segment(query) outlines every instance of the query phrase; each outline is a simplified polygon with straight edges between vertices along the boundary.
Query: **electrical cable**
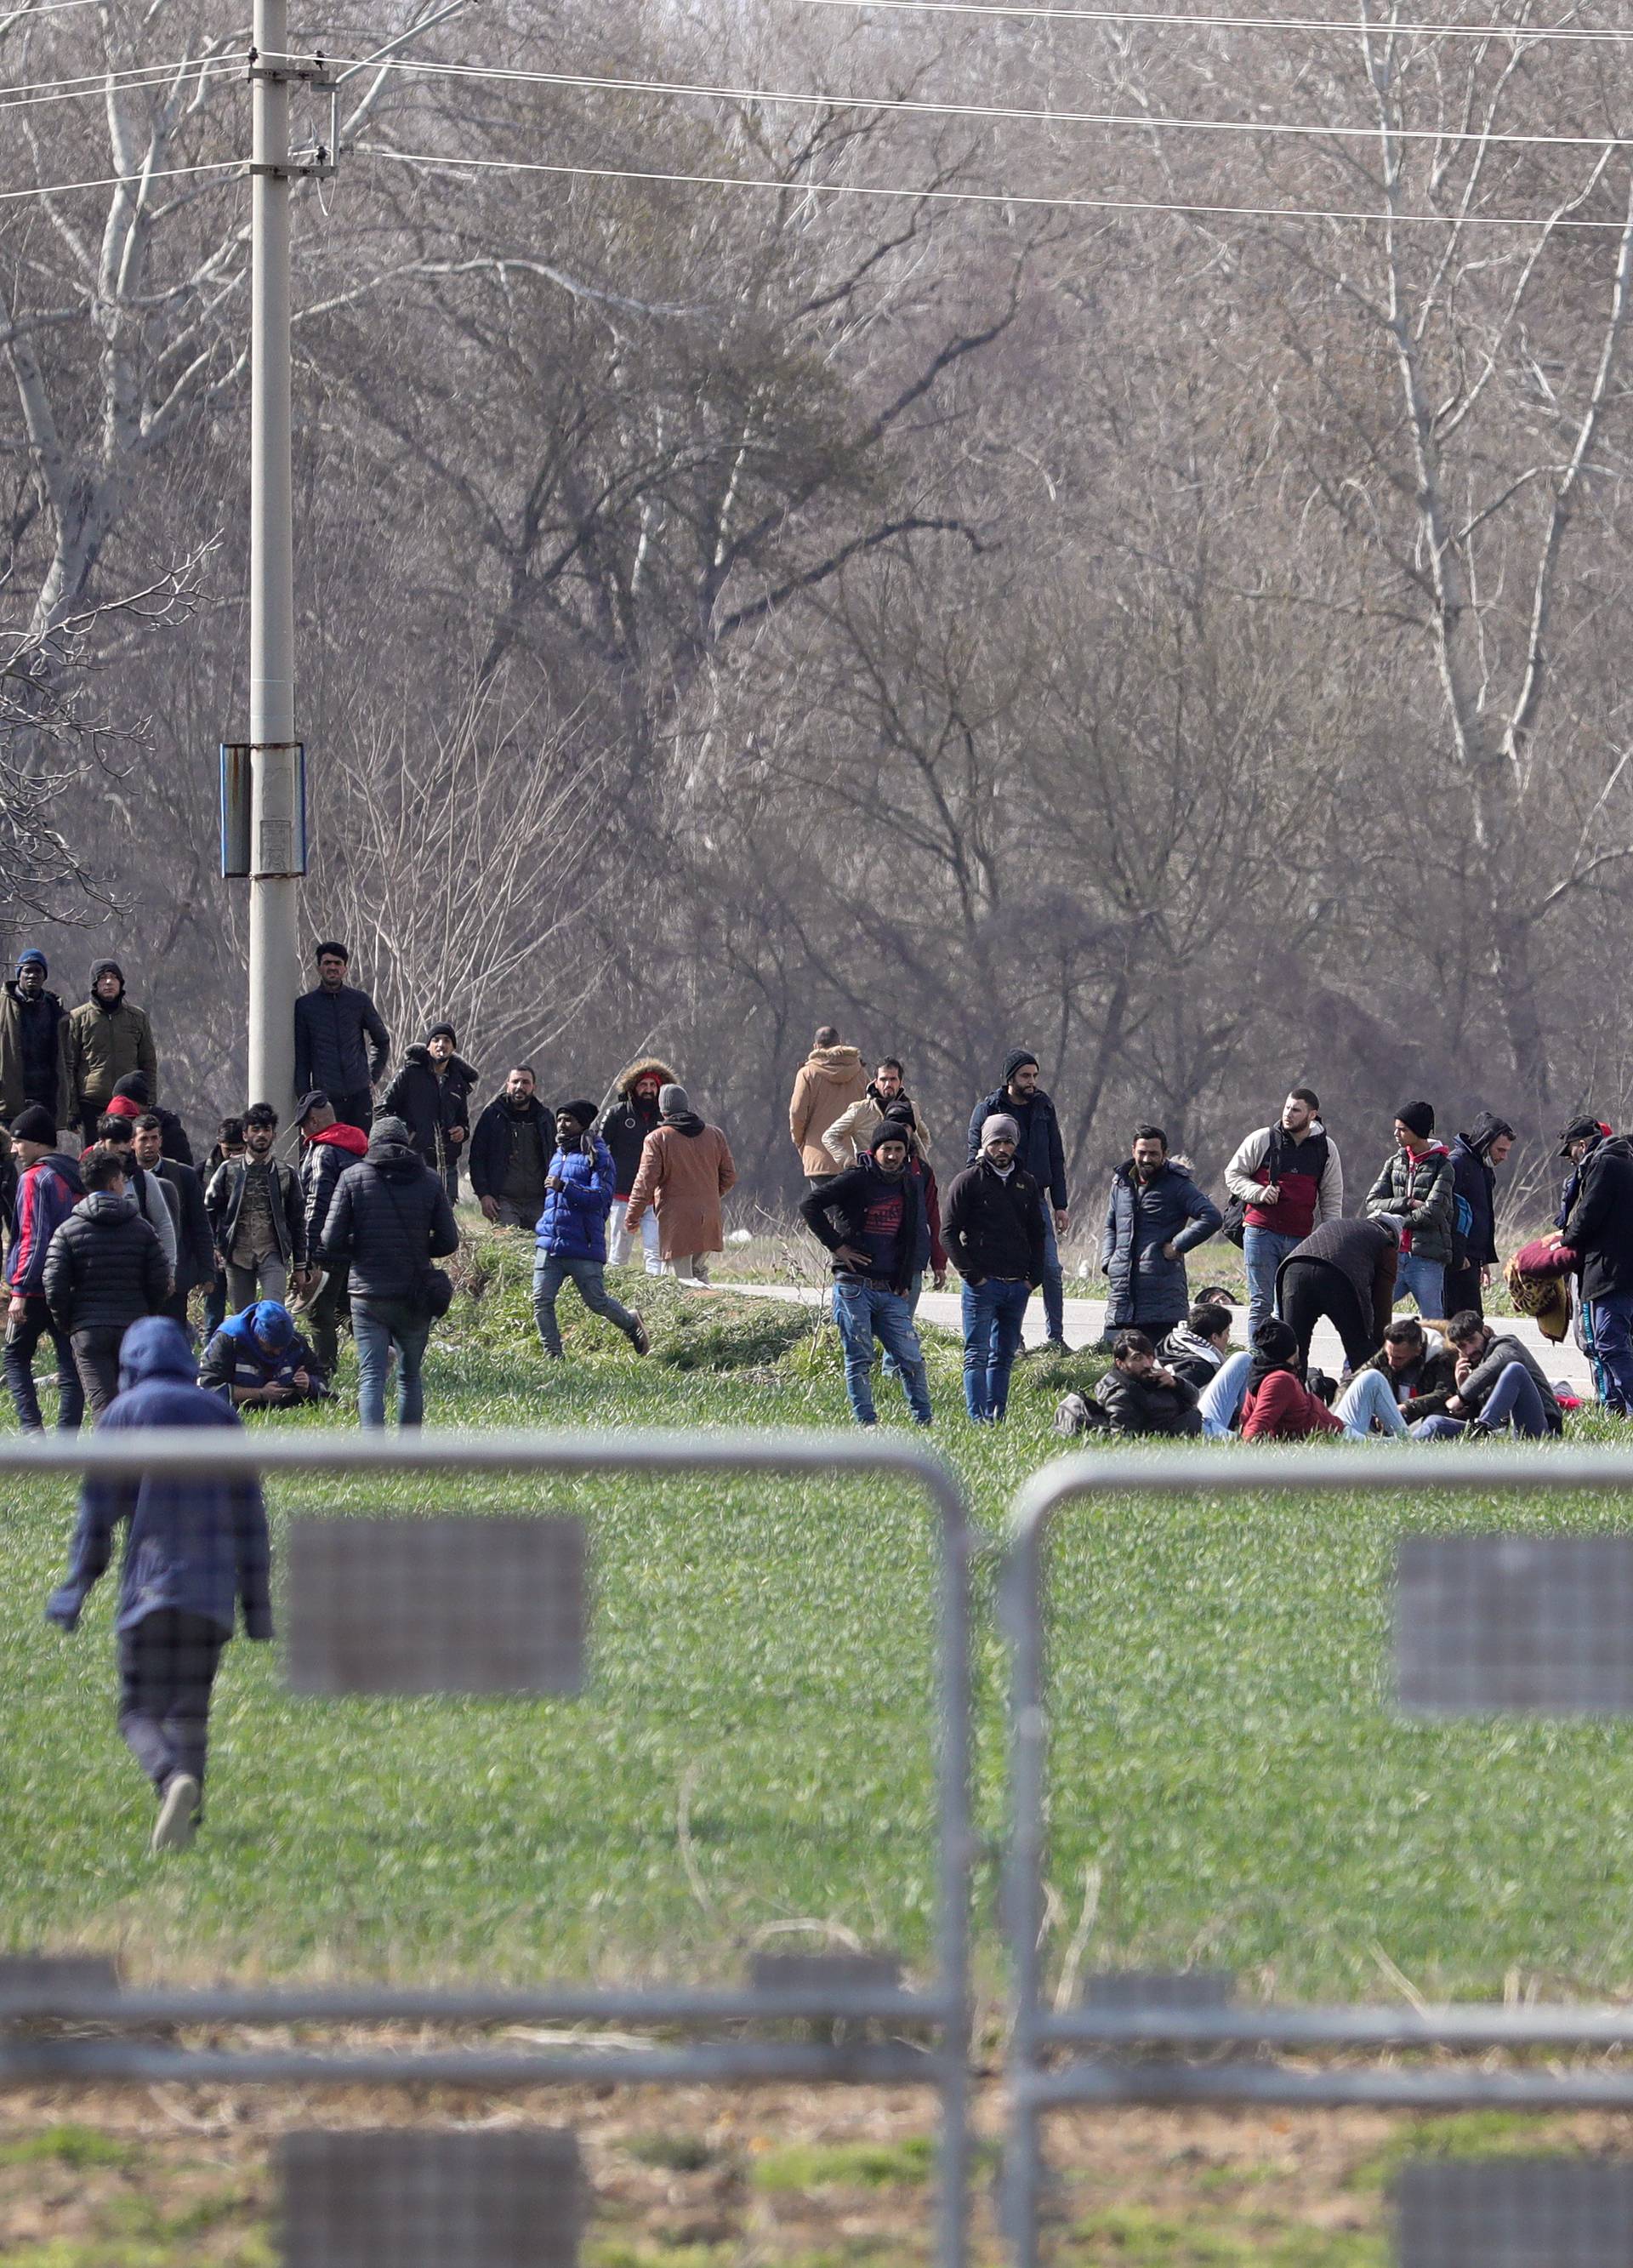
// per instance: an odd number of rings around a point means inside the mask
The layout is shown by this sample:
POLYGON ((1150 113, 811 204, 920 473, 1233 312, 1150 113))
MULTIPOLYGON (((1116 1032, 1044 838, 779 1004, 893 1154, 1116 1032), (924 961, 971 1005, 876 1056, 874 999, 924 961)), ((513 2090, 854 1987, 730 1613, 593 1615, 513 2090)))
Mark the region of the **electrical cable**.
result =
POLYGON ((1468 142, 1482 144, 1613 149, 1633 147, 1633 137, 1614 135, 1587 135, 1368 125, 1329 125, 1300 122, 1242 121, 1030 108, 1020 107, 937 101, 916 98, 851 96, 628 78, 609 78, 566 72, 534 71, 413 59, 394 59, 379 68, 470 80, 518 82, 575 89, 828 108, 851 109, 1146 131, 1192 131, 1267 136, 1408 141, 1424 140, 1441 144, 1468 142))
POLYGON ((1624 219, 1564 217, 1556 214, 1520 215, 1416 212, 1389 213, 1339 209, 1276 208, 997 191, 973 191, 860 184, 792 181, 775 177, 719 176, 548 162, 451 157, 401 151, 373 144, 353 144, 357 152, 422 167, 450 171, 504 171, 670 185, 751 189, 802 195, 848 196, 1184 216, 1356 222, 1371 225, 1402 225, 1622 231, 1624 219))
POLYGON ((84 94, 99 94, 108 87, 135 79, 163 79, 180 73, 233 71, 245 72, 246 61, 241 54, 183 57, 148 64, 104 70, 70 77, 0 87, 0 95, 9 100, 36 95, 48 96, 61 90, 73 90, 84 94))
POLYGON ((211 173, 242 172, 246 161, 240 158, 228 160, 209 161, 173 167, 74 181, 41 184, 27 188, 0 190, 0 202, 115 186, 134 186, 145 182, 211 173))
POLYGON ((1133 24, 1166 28, 1208 28, 1255 32, 1490 40, 1510 39, 1537 42, 1626 44, 1633 41, 1633 30, 1626 27, 1541 26, 1494 23, 1460 26, 1290 17, 1286 18, 1162 12, 1155 11, 1018 5, 1015 0, 805 0, 805 4, 856 10, 886 9, 905 12, 960 13, 988 17, 1133 24))

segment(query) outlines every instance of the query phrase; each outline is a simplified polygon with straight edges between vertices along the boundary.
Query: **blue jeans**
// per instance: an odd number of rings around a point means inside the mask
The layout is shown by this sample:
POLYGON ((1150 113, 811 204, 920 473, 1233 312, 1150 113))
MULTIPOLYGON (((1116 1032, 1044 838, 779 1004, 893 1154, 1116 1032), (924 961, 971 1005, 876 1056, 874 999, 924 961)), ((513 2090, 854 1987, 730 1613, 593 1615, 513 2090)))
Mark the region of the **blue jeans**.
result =
POLYGON ((1629 1334, 1633 1319, 1633 1293, 1614 1293, 1585 1304, 1583 1312, 1584 1335, 1601 1405, 1615 1415, 1633 1416, 1633 1344, 1629 1334))
POLYGON ((1203 1389, 1198 1405, 1204 1437, 1214 1439, 1228 1438, 1243 1401, 1253 1358, 1250 1351, 1240 1351, 1227 1356, 1210 1384, 1203 1389))
MULTIPOLYGON (((1515 1360, 1505 1366, 1478 1415, 1482 1424, 1494 1431, 1509 1425, 1515 1434, 1532 1439, 1548 1438, 1551 1433, 1541 1395, 1526 1366, 1515 1360)), ((1435 1415, 1418 1422, 1409 1429, 1415 1438, 1424 1440, 1455 1439, 1464 1432, 1466 1421, 1435 1415)))
POLYGON ((1063 1342, 1063 1273, 1060 1259, 1050 1193, 1045 1189, 1041 1200, 1044 1227, 1044 1250, 1041 1289, 1046 1319, 1047 1336, 1051 1342, 1063 1342))
POLYGON ((854 1417, 864 1427, 878 1423, 870 1381, 875 1337, 894 1360, 915 1420, 926 1426, 932 1421, 925 1365, 906 1299, 882 1284, 850 1277, 838 1277, 834 1284, 833 1307, 843 1349, 846 1389, 854 1417))
POLYGON ((1023 1322, 1030 1293, 1027 1283, 988 1278, 976 1285, 965 1282, 961 1293, 961 1316, 964 1342, 964 1382, 967 1415, 975 1423, 995 1423, 1004 1416, 1012 1365, 1021 1343, 1023 1322))
POLYGON ((399 1359, 397 1417, 399 1426, 419 1426, 423 1414, 423 1361, 433 1319, 414 1302, 394 1300, 365 1300, 354 1292, 352 1302, 353 1330, 359 1370, 359 1426, 383 1430, 386 1386, 394 1348, 399 1359))
MULTIPOLYGON (((911 1278, 906 1297, 908 1316, 915 1316, 922 1296, 924 1273, 921 1270, 915 1273, 911 1278)), ((887 1350, 883 1357, 882 1370, 885 1376, 893 1378, 900 1375, 894 1354, 887 1350)))
POLYGON ((1357 1373, 1336 1405, 1335 1413, 1344 1425, 1346 1438, 1370 1439, 1375 1421, 1385 1435, 1395 1438, 1405 1436, 1409 1430, 1392 1387, 1381 1372, 1365 1369, 1357 1373))
POLYGON ((1242 1247, 1247 1270, 1249 1297, 1247 1329, 1249 1340, 1259 1325, 1276 1314, 1276 1276, 1282 1262, 1304 1241, 1297 1236, 1249 1225, 1245 1228, 1242 1247))
POLYGON ((1421 1316, 1439 1319, 1444 1318, 1444 1263, 1423 1260, 1410 1253, 1401 1253, 1398 1259, 1395 1296, 1397 1301, 1405 1295, 1413 1298, 1421 1316))
POLYGON ((606 1318, 627 1336, 634 1337, 636 1316, 605 1289, 603 1263, 586 1258, 541 1252, 536 1255, 532 1292, 536 1323, 547 1356, 559 1359, 563 1351, 555 1310, 558 1294, 563 1282, 572 1281, 587 1309, 606 1318))

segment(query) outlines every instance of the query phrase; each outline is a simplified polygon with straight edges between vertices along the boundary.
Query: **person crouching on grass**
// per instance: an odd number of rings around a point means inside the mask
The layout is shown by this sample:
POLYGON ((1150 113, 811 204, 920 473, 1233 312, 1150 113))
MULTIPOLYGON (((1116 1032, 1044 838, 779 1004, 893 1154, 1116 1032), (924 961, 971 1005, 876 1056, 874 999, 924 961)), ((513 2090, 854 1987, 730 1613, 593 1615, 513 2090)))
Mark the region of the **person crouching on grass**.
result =
MULTIPOLYGON (((272 1638, 268 1528, 260 1484, 253 1477, 190 1479, 149 1475, 85 1479, 68 1579, 47 1603, 47 1616, 66 1631, 75 1631, 86 1597, 110 1562, 114 1527, 128 1521, 116 1630, 120 1671, 119 1730, 154 1786, 160 1807, 149 1846, 154 1853, 189 1845, 202 1814, 210 1690, 241 1602, 246 1635, 257 1642, 272 1638)), ((182 1328, 171 1318, 152 1316, 132 1324, 120 1349, 120 1392, 99 1421, 99 1431, 242 1426, 223 1398, 194 1383, 194 1358, 182 1328)))

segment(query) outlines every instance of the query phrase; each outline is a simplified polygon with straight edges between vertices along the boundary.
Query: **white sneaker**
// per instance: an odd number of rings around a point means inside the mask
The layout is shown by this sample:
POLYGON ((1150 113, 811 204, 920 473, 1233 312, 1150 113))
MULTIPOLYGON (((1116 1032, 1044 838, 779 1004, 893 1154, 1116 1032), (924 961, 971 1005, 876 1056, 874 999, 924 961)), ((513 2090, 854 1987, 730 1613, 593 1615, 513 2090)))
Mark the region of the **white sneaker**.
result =
POLYGON ((192 1776, 179 1772, 169 1780, 165 1791, 159 1813, 151 1834, 150 1850, 151 1853, 188 1848, 194 1837, 201 1793, 199 1784, 192 1776))

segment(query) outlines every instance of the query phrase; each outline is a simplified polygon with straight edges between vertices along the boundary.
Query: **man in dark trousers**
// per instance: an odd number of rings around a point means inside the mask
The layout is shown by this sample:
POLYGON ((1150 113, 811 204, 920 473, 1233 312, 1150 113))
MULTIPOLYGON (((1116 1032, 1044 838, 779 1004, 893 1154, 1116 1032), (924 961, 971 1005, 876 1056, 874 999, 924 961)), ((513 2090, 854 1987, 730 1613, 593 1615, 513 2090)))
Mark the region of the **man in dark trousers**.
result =
POLYGON ((459 1199, 459 1167, 470 1138, 470 1096, 479 1071, 457 1053, 457 1035, 452 1025, 443 1021, 430 1027, 424 1044, 408 1047, 404 1062, 383 1095, 381 1108, 408 1124, 412 1141, 426 1164, 443 1178, 452 1204, 459 1199))
POLYGON ((974 1166, 982 1149, 982 1127, 994 1114, 1013 1118, 1018 1127, 1017 1166, 1030 1175, 1039 1189, 1045 1247, 1041 1281, 1048 1347, 1064 1351, 1063 1280, 1057 1241, 1067 1230, 1069 1216, 1063 1146, 1054 1103, 1039 1085, 1039 1060, 1028 1049, 1012 1049, 1004 1061, 1002 1086, 976 1102, 967 1128, 967 1159, 974 1166))
POLYGON ((430 1263, 459 1248, 458 1231, 445 1188, 414 1150, 404 1122, 384 1116, 373 1124, 365 1158, 342 1173, 327 1215, 321 1255, 323 1265, 350 1267, 353 1329, 359 1365, 359 1425, 383 1430, 386 1382, 394 1351, 399 1367, 397 1410, 399 1426, 418 1426, 423 1415, 423 1360, 437 1309, 430 1298, 430 1263))
POLYGON ((195 1290, 213 1285, 216 1256, 213 1237, 200 1178, 191 1166, 161 1154, 164 1134, 160 1114, 148 1111, 133 1123, 131 1149, 136 1166, 175 1195, 176 1254, 173 1291, 164 1312, 188 1329, 188 1298, 195 1290))
POLYGON ((12 1119, 11 1138, 20 1172, 13 1211, 4 1277, 10 1292, 4 1354, 5 1375, 21 1430, 33 1433, 44 1430, 33 1373, 33 1356, 42 1336, 48 1338, 56 1357, 59 1386, 58 1427, 77 1432, 83 1418, 84 1396, 70 1341, 53 1319, 43 1292, 45 1262, 53 1236, 84 1193, 77 1160, 57 1151, 55 1114, 40 1104, 29 1104, 12 1119))
POLYGON ((1222 1214, 1181 1161, 1170 1160, 1166 1130, 1151 1123, 1136 1127, 1130 1158, 1113 1173, 1102 1242, 1101 1266, 1110 1285, 1105 1320, 1107 1333, 1131 1327, 1161 1337, 1182 1321, 1190 1305, 1184 1256, 1218 1230, 1222 1214))
POLYGON ((204 1194, 216 1247, 226 1267, 230 1313, 240 1312, 261 1298, 283 1300, 293 1281, 298 1289, 305 1277, 307 1248, 301 1194, 295 1169, 272 1155, 279 1121, 270 1104, 256 1103, 244 1114, 246 1155, 241 1160, 228 1160, 218 1167, 204 1194))
MULTIPOLYGON (((261 1642, 272 1638, 268 1533, 260 1487, 253 1478, 190 1479, 151 1476, 85 1479, 67 1580, 49 1600, 46 1614, 65 1631, 76 1629, 85 1599, 110 1561, 114 1528, 128 1521, 116 1621, 121 1680, 118 1729, 153 1784, 160 1806, 149 1845, 153 1852, 187 1848, 201 1818, 211 1690, 224 1646, 232 1637, 240 1602, 247 1637, 261 1642)), ((157 1316, 131 1327, 121 1359, 118 1396, 101 1420, 99 1431, 241 1426, 223 1399, 195 1386, 192 1353, 179 1324, 157 1316)))
POLYGON ((932 1423, 926 1367, 909 1307, 908 1292, 924 1229, 923 1186, 908 1171, 908 1139, 905 1129, 886 1123, 871 1153, 864 1153, 855 1167, 830 1176, 800 1203, 801 1216, 832 1256, 834 1314, 842 1342, 847 1395, 857 1423, 867 1428, 878 1423, 870 1380, 875 1338, 893 1359, 915 1421, 923 1427, 932 1423))
POLYGON ((1371 1360, 1381 1346, 1393 1311, 1400 1232, 1395 1215, 1340 1219, 1322 1222, 1283 1263, 1277 1275, 1276 1307, 1295 1335, 1300 1365, 1307 1362, 1313 1328, 1320 1320, 1330 1320, 1342 1342, 1346 1364, 1354 1372, 1371 1360))
MULTIPOLYGON (((327 1095, 315 1089, 300 1096, 295 1119, 302 1144, 298 1174, 308 1265, 308 1285, 318 1271, 328 1210, 342 1174, 366 1154, 369 1138, 360 1129, 338 1120, 327 1095)), ((338 1353, 339 1317, 349 1309, 347 1270, 338 1268, 324 1270, 325 1281, 314 1297, 308 1290, 305 1316, 317 1359, 327 1376, 333 1377, 338 1353)))
POLYGON ((73 1101, 67 1061, 68 1012, 57 994, 47 990, 48 961, 39 948, 30 946, 19 955, 15 976, 0 992, 0 1115, 10 1123, 25 1107, 36 1105, 50 1116, 57 1131, 72 1123, 73 1101))
POLYGON ((1563 1241, 1579 1256, 1585 1334, 1600 1403, 1614 1415, 1633 1416, 1633 1141, 1624 1136, 1600 1136, 1596 1121, 1578 1121, 1567 1129, 1563 1155, 1579 1156, 1579 1175, 1575 1197, 1564 1226, 1563 1241), (1593 1130, 1585 1138, 1580 1130, 1585 1125, 1593 1130))
POLYGON ((340 1119, 367 1131, 372 1121, 372 1092, 385 1074, 389 1055, 389 1034, 369 994, 345 983, 350 957, 348 946, 337 940, 325 940, 314 949, 320 980, 316 987, 299 997, 295 1005, 295 1092, 320 1089, 327 1094, 340 1119))
POLYGON ((485 1219, 497 1226, 534 1229, 541 1216, 555 1146, 555 1121, 537 1096, 535 1073, 531 1066, 517 1065, 509 1071, 503 1091, 481 1113, 474 1133, 470 1153, 471 1183, 485 1219))
POLYGON ((967 1415, 976 1424, 995 1424, 1004 1417, 1012 1365, 1020 1344, 1029 1293, 1042 1278, 1047 1252, 1042 1195, 1034 1178, 1015 1161, 1019 1130, 1013 1117, 999 1111, 983 1121, 980 1155, 948 1186, 942 1226, 949 1256, 960 1275, 965 1393, 967 1415))
POLYGON ((45 1259, 42 1286, 52 1319, 71 1344, 77 1373, 94 1418, 108 1407, 117 1392, 121 1344, 132 1323, 160 1314, 172 1289, 171 1270, 157 1233, 128 1189, 124 1159, 100 1145, 82 1163, 82 1178, 86 1193, 55 1233, 45 1259))
POLYGON ((1454 1211, 1452 1258, 1445 1272, 1443 1296, 1447 1314, 1471 1310, 1483 1314, 1483 1297, 1497 1260, 1495 1230, 1495 1170, 1505 1162, 1515 1140, 1514 1128, 1503 1119, 1486 1112, 1476 1118, 1470 1131, 1459 1133, 1452 1146, 1454 1211))

